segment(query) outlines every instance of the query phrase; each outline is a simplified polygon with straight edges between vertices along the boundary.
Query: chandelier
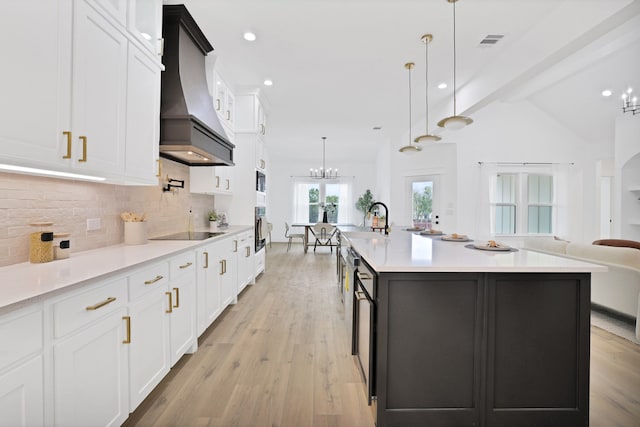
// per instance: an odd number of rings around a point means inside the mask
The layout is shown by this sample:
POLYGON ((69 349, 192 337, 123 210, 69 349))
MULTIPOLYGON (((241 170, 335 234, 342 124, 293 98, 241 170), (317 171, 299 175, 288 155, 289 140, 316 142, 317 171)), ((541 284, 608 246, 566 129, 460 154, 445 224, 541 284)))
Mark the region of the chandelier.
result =
POLYGON ((322 161, 322 167, 319 169, 310 168, 309 172, 311 177, 315 179, 336 179, 338 176, 338 169, 326 168, 325 160, 326 156, 325 152, 326 150, 326 137, 322 137, 323 142, 322 161))
POLYGON ((627 93, 623 93, 622 98, 623 105, 622 109, 623 113, 630 112, 635 115, 640 113, 640 109, 637 103, 637 96, 631 96, 632 92, 632 88, 628 88, 626 92, 627 93))
POLYGON ((456 115, 456 38, 456 22, 455 3, 459 0, 448 0, 446 1, 453 4, 453 116, 442 119, 436 124, 440 127, 451 130, 459 130, 474 122, 471 118, 456 115))

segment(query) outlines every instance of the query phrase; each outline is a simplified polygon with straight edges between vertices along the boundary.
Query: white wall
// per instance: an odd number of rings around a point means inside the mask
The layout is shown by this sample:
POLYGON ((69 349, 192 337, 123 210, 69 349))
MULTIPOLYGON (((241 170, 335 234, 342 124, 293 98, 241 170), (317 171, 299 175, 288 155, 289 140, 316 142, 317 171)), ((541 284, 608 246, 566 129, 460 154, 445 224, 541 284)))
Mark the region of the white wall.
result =
POLYGON ((638 198, 640 194, 628 191, 629 186, 640 186, 640 117, 626 114, 616 119, 615 134, 615 172, 613 189, 614 201, 612 231, 612 237, 634 240, 640 240, 640 225, 633 225, 630 223, 640 223, 640 202, 638 198))

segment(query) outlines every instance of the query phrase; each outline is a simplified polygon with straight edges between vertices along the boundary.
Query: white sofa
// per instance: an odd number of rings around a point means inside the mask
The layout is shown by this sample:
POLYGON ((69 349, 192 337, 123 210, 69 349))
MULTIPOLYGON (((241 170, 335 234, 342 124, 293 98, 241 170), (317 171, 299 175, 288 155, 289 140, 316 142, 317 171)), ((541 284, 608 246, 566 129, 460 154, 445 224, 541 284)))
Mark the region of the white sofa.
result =
POLYGON ((601 273, 592 273, 591 282, 591 302, 613 311, 636 319, 635 336, 640 339, 640 291, 640 250, 632 248, 575 243, 551 238, 529 238, 524 241, 523 248, 530 250, 582 260, 606 266, 609 271, 601 273))

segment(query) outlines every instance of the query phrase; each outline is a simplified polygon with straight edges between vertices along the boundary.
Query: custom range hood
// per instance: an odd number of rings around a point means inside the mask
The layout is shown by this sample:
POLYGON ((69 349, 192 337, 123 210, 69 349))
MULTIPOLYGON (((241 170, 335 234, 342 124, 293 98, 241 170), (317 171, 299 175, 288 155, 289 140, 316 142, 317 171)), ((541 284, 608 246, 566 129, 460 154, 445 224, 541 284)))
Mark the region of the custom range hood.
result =
POLYGON ((229 141, 213 108, 212 99, 208 90, 205 68, 205 57, 213 48, 208 41, 184 5, 163 5, 163 32, 164 44, 163 63, 166 67, 161 79, 160 156, 191 166, 233 165, 233 144, 229 141))

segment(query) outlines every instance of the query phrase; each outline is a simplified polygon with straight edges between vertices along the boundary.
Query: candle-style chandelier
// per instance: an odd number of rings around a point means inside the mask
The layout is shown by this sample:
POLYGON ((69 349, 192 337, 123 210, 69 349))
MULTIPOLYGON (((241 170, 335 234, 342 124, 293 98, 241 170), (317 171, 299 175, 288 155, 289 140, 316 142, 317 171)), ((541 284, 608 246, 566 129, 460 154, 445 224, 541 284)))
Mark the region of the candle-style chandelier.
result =
POLYGON ((326 156, 326 137, 322 137, 323 142, 322 159, 322 167, 319 169, 310 168, 309 172, 311 178, 318 179, 334 179, 338 178, 338 169, 329 168, 327 169, 325 164, 326 156))
POLYGON ((622 96, 623 107, 622 108, 623 113, 630 112, 634 115, 640 113, 640 109, 637 100, 637 96, 632 96, 633 88, 628 88, 626 92, 622 96))

